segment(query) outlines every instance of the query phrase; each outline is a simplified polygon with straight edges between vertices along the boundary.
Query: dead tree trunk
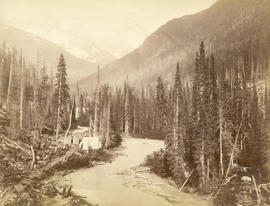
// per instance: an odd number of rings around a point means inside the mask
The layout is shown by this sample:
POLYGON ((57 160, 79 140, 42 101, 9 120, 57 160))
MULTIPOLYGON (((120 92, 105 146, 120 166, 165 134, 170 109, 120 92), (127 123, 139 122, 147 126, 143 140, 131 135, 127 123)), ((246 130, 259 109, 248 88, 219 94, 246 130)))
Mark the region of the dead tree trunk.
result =
POLYGON ((32 157, 31 170, 33 170, 36 160, 36 158, 34 150, 32 144, 31 147, 32 157))
POLYGON ((219 118, 220 116, 219 125, 220 132, 219 135, 219 145, 220 149, 219 147, 220 151, 220 163, 221 174, 222 178, 224 174, 223 157, 223 143, 222 134, 223 136, 222 131, 223 133, 222 124, 222 110, 220 107, 219 112, 219 118))
POLYGON ((180 193, 188 181, 194 171, 194 169, 192 169, 192 170, 188 176, 183 184, 180 189, 180 193))
POLYGON ((10 70, 9 77, 8 89, 7 94, 7 98, 6 103, 8 107, 10 94, 11 86, 13 72, 13 54, 11 54, 10 70))
POLYGON ((24 80, 23 71, 24 73, 23 66, 23 60, 21 60, 21 72, 20 87, 21 87, 20 90, 20 119, 19 123, 20 121, 19 125, 20 131, 23 127, 23 98, 24 94, 23 96, 24 92, 24 83, 23 78, 24 80))
POLYGON ((100 102, 99 94, 100 90, 99 86, 100 80, 99 67, 98 65, 97 77, 97 81, 95 97, 95 109, 93 127, 93 135, 96 136, 98 135, 99 131, 99 108, 100 104, 99 100, 100 102))
POLYGON ((129 113, 128 109, 130 108, 128 108, 129 104, 129 92, 127 88, 126 95, 125 110, 125 135, 128 136, 129 136, 129 113))
MULTIPOLYGON (((56 135, 56 139, 58 138, 60 130, 61 124, 60 114, 61 110, 61 98, 62 82, 62 77, 61 79, 62 74, 60 74, 59 83, 58 99, 57 117, 57 122, 56 135)), ((62 73, 62 70, 61 71, 62 73)))
POLYGON ((73 99, 72 104, 72 105, 70 113, 69 121, 69 125, 66 131, 64 139, 66 139, 69 132, 71 128, 72 120, 72 116, 75 103, 75 99, 73 99))
POLYGON ((205 164, 205 143, 203 139, 202 144, 202 152, 200 156, 200 161, 202 169, 202 178, 203 176, 202 181, 202 183, 204 186, 206 177, 205 164))
POLYGON ((230 170, 231 165, 232 165, 234 153, 237 143, 240 132, 242 125, 242 120, 241 122, 238 129, 235 140, 232 151, 230 157, 229 163, 226 173, 225 177, 226 179, 228 175, 230 170))
POLYGON ((111 116, 110 112, 112 111, 110 111, 111 103, 110 96, 109 98, 107 112, 107 125, 106 138, 105 147, 108 148, 110 144, 110 125, 111 127, 110 122, 110 114, 111 116))

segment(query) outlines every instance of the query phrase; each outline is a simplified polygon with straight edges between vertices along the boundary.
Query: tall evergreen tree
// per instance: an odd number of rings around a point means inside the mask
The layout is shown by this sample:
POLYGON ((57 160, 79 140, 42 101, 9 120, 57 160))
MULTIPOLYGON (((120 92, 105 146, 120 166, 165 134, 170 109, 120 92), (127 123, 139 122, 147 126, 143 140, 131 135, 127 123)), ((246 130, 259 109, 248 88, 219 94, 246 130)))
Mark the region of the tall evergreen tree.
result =
POLYGON ((184 108, 184 100, 183 98, 184 94, 182 89, 183 87, 181 81, 181 80, 179 64, 177 61, 177 66, 176 70, 174 86, 173 93, 173 109, 174 107, 173 114, 173 128, 172 153, 173 157, 171 159, 173 160, 172 165, 172 173, 177 184, 180 185, 187 175, 187 167, 184 157, 185 159, 185 139, 186 135, 185 120, 186 120, 184 108))
POLYGON ((195 65, 195 73, 193 81, 193 96, 192 94, 193 100, 192 104, 193 126, 193 139, 194 149, 193 151, 197 174, 199 178, 199 183, 201 188, 206 182, 206 177, 207 173, 206 168, 206 144, 208 135, 208 131, 207 106, 209 94, 208 86, 208 82, 207 67, 204 46, 203 41, 200 46, 200 50, 199 57, 197 54, 195 65))
POLYGON ((152 120, 155 121, 153 129, 156 130, 160 139, 164 139, 165 135, 166 119, 166 115, 167 103, 164 85, 162 80, 160 76, 157 81, 156 98, 156 105, 155 118, 152 120))
POLYGON ((70 90, 69 87, 67 80, 66 64, 65 61, 63 54, 61 54, 59 60, 59 64, 58 62, 56 77, 55 92, 54 97, 55 95, 55 100, 57 104, 57 115, 56 120, 57 124, 56 131, 56 137, 57 139, 62 128, 62 126, 67 116, 68 111, 68 107, 70 99, 69 90, 70 90))

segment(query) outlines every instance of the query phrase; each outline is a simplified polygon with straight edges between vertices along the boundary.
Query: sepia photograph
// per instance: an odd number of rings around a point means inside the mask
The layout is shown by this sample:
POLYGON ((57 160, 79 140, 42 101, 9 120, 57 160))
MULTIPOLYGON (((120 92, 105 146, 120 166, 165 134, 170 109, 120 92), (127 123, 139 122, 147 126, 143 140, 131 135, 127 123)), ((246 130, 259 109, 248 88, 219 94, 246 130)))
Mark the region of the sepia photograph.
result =
POLYGON ((270 206, 270 0, 0 0, 0 206, 270 206))

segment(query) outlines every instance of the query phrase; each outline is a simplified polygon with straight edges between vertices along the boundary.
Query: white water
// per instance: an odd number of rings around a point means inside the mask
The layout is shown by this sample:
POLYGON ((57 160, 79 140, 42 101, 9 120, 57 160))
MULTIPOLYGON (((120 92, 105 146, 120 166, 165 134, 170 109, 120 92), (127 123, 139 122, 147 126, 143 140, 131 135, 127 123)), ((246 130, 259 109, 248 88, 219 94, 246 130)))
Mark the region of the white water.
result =
POLYGON ((141 170, 147 169, 148 168, 138 167, 144 160, 147 155, 163 147, 163 142, 158 140, 141 139, 131 138, 125 138, 121 146, 118 150, 119 156, 111 163, 106 163, 102 165, 98 165, 92 168, 82 169, 70 174, 69 177, 72 183, 74 192, 85 197, 91 203, 101 206, 168 206, 172 205, 187 206, 211 206, 210 202, 204 200, 199 196, 191 194, 181 193, 174 187, 169 184, 167 180, 159 177, 154 174, 141 170))

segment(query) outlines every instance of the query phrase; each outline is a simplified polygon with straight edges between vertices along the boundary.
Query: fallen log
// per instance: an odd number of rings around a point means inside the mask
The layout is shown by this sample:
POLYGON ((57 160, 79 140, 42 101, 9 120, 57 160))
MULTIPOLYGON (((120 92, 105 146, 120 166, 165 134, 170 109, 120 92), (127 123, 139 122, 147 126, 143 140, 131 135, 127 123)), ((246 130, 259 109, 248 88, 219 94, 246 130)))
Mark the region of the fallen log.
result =
POLYGON ((31 153, 28 149, 24 148, 20 145, 14 141, 9 139, 3 135, 0 134, 0 138, 7 142, 11 143, 12 144, 20 149, 21 149, 22 152, 29 156, 31 156, 31 153))

